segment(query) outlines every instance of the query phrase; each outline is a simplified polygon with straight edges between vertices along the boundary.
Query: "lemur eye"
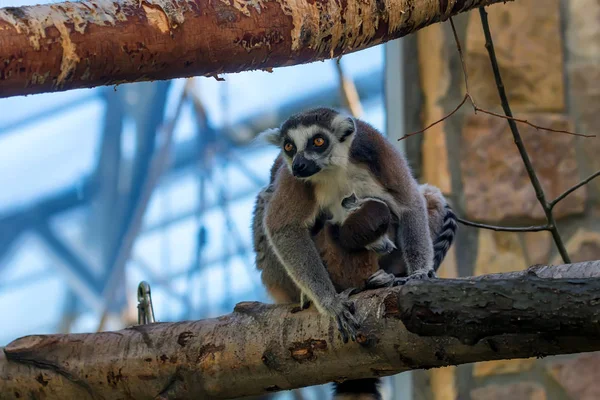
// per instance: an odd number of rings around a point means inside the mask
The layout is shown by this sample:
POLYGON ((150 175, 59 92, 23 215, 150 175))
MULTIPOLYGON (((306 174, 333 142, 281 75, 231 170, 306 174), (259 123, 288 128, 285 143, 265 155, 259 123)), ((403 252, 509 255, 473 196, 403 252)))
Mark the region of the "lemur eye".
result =
POLYGON ((288 142, 284 145, 284 149, 286 152, 290 152, 292 151, 294 147, 293 144, 288 142))
POLYGON ((324 145, 325 141, 322 137, 318 137, 314 139, 313 142, 316 147, 320 147, 324 145))

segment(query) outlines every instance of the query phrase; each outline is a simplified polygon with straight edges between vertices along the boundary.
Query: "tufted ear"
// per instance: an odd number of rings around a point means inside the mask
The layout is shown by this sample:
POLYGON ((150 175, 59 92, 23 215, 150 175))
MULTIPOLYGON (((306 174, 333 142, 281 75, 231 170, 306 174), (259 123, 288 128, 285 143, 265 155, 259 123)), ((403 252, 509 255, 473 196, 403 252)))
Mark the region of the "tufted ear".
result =
POLYGON ((346 209, 350 209, 356 207, 357 207, 358 200, 356 195, 353 191, 353 193, 342 200, 342 207, 346 209))
POLYGON ((257 139, 268 142, 269 143, 276 146, 280 146, 281 144, 280 128, 271 128, 262 132, 257 135, 257 139))
POLYGON ((343 142, 354 133, 355 133, 356 129, 354 118, 341 115, 339 115, 333 120, 333 125, 335 133, 338 138, 340 142, 343 142))

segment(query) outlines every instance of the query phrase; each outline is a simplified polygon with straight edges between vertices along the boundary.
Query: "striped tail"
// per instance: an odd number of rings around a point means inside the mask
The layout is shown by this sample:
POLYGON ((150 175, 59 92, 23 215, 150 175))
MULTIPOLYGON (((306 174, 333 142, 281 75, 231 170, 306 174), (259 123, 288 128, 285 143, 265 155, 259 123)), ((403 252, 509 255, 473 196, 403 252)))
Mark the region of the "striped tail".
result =
POLYGON ((444 216, 443 223, 439 233, 433 244, 434 250, 434 271, 437 271, 454 240, 458 226, 455 214, 447 203, 445 207, 446 212, 444 216))
POLYGON ((368 378, 366 379, 351 380, 340 383, 335 383, 335 389, 334 400, 383 400, 379 389, 380 379, 376 378, 368 378))

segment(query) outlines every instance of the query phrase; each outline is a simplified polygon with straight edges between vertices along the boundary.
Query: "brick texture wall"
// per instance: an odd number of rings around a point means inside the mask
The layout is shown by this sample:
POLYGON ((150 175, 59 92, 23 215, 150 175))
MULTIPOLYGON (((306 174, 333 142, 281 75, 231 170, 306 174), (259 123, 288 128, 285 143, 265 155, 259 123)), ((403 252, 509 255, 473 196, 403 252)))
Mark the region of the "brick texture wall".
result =
MULTIPOLYGON (((490 23, 503 78, 515 116, 556 129, 568 129, 599 135, 590 139, 540 131, 519 124, 525 143, 543 186, 550 200, 600 167, 600 0, 518 0, 488 8, 490 23)), ((542 223, 543 214, 530 184, 505 120, 475 113, 466 104, 457 114, 425 133, 421 149, 421 180, 439 186, 449 197, 460 215, 479 222, 522 225, 542 223)), ((590 353, 571 356, 489 362, 418 372, 415 377, 416 399, 446 400, 463 399, 486 400, 600 400, 600 354, 590 353)), ((549 233, 510 233, 479 230, 461 226, 458 241, 441 268, 441 276, 451 277, 520 270, 537 263, 562 263, 549 233)), ((423 127, 454 109, 464 96, 464 81, 460 62, 449 23, 433 25, 418 33, 418 62, 424 100, 421 106, 423 127)), ((600 259, 600 178, 591 185, 576 192, 555 210, 559 226, 573 261, 600 259)), ((467 64, 470 92, 479 106, 497 112, 501 110, 484 41, 478 12, 474 11, 455 20, 467 64)))

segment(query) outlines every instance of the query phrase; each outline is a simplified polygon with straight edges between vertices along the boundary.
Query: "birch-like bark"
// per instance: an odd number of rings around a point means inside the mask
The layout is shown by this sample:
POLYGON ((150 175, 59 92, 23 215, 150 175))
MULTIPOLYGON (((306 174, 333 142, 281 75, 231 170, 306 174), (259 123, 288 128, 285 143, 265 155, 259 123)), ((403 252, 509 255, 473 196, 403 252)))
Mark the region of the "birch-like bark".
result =
POLYGON ((491 275, 486 278, 418 281, 396 288, 364 292, 355 296, 358 318, 364 322, 358 342, 343 343, 334 322, 312 309, 297 312, 297 307, 246 303, 238 304, 233 313, 214 319, 189 322, 159 323, 134 327, 119 331, 89 334, 39 335, 16 339, 0 352, 0 399, 26 398, 47 399, 227 399, 350 379, 386 376, 412 369, 431 368, 479 361, 595 351, 600 350, 600 261, 552 267, 535 267, 525 272, 491 275))
POLYGON ((318 0, 86 0, 43 5, 0 8, 0 97, 118 84, 127 82, 157 80, 194 76, 215 76, 219 74, 300 64, 339 56, 398 38, 431 24, 476 7, 502 2, 506 0, 318 0))

